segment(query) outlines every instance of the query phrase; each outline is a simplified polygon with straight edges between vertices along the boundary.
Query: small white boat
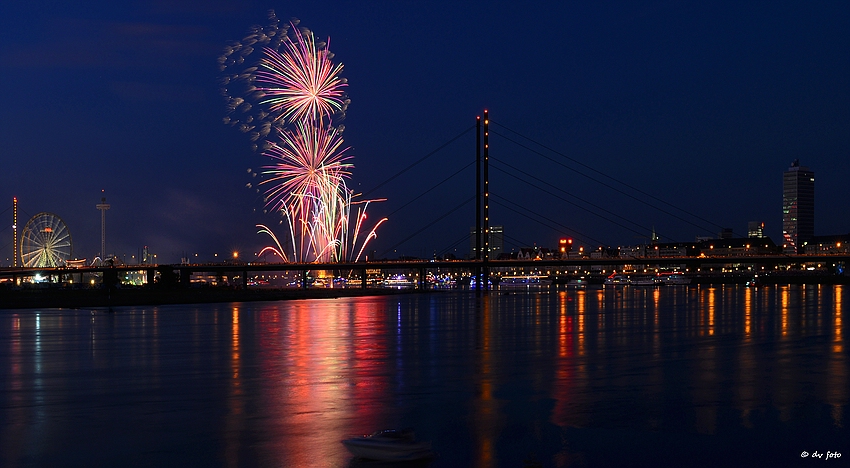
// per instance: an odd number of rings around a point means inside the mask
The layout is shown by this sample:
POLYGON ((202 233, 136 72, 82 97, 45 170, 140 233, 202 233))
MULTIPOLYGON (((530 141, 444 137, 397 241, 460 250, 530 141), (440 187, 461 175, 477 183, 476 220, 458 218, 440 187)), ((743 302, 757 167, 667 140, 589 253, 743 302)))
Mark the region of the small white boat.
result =
POLYGON ((629 284, 636 286, 657 286, 661 284, 657 280, 654 276, 635 276, 629 278, 629 284))
POLYGON ((433 457, 430 442, 416 441, 412 431, 404 430, 382 430, 366 436, 351 438, 342 441, 343 445, 356 457, 367 459, 383 461, 410 461, 433 457))
POLYGON ((410 288, 416 285, 414 282, 403 275, 394 275, 390 277, 383 280, 382 285, 388 288, 401 289, 410 288))
POLYGON ((500 288, 528 288, 548 286, 552 284, 552 280, 548 276, 538 275, 523 275, 519 276, 502 276, 499 283, 500 288))
POLYGON ((605 279, 604 282, 605 285, 626 285, 630 283, 628 276, 622 275, 612 274, 605 279))

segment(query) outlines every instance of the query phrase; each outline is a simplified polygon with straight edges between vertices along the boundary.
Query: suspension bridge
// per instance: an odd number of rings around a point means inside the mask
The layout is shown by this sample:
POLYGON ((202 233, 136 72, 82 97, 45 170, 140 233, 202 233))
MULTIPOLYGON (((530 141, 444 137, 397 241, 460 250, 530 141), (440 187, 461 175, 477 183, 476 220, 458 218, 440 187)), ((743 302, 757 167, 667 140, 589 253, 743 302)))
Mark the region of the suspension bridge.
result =
MULTIPOLYGON (((487 111, 472 125, 364 193, 369 196, 414 170, 434 156, 457 143, 468 143, 470 132, 475 136, 474 157, 460 158, 454 172, 404 201, 386 216, 419 209, 418 203, 426 203, 430 194, 474 169, 475 176, 474 191, 454 206, 414 227, 369 261, 350 263, 268 263, 263 261, 214 264, 79 266, 75 268, 64 265, 23 268, 16 266, 0 268, 0 280, 15 283, 45 277, 48 282, 83 284, 86 277, 113 278, 119 285, 128 273, 135 272, 149 284, 158 281, 187 286, 201 276, 247 288, 251 286, 251 278, 275 272, 290 272, 300 287, 307 287, 308 272, 332 272, 328 276, 345 275, 349 286, 370 287, 370 275, 380 276, 396 273, 412 279, 417 288, 428 288, 428 276, 444 274, 458 278, 470 278, 478 290, 489 288, 491 272, 497 275, 533 272, 555 277, 574 275, 603 275, 621 269, 673 269, 695 274, 713 274, 717 271, 741 271, 745 274, 789 269, 804 270, 812 266, 842 269, 849 257, 846 252, 812 256, 766 254, 762 251, 707 256, 701 254, 664 257, 649 250, 642 255, 618 256, 601 250, 606 243, 576 227, 593 217, 644 238, 654 229, 583 196, 571 192, 563 181, 546 180, 545 174, 533 172, 534 164, 519 164, 503 156, 491 156, 491 136, 598 185, 603 190, 620 195, 703 233, 721 230, 722 226, 608 174, 562 152, 491 120, 487 111), (599 246, 598 256, 588 252, 557 252, 547 257, 527 260, 498 258, 495 254, 504 247, 491 245, 491 203, 543 227, 548 236, 567 237, 587 246, 599 246), (457 240, 434 252, 430 258, 406 258, 378 261, 406 244, 419 241, 434 229, 458 231, 457 221, 447 227, 449 217, 474 203, 474 220, 467 220, 474 226, 468 234, 465 226, 459 228, 464 233, 457 240), (549 205, 560 203, 584 212, 587 216, 567 223, 533 207, 522 205, 504 190, 491 191, 491 169, 507 180, 514 180, 544 195, 549 205), (449 254, 461 243, 470 244, 470 254, 461 259, 449 254)), ((521 240, 502 232, 503 237, 517 248, 535 245, 533 240, 521 240)), ((18 249, 16 232, 13 249, 18 249)))

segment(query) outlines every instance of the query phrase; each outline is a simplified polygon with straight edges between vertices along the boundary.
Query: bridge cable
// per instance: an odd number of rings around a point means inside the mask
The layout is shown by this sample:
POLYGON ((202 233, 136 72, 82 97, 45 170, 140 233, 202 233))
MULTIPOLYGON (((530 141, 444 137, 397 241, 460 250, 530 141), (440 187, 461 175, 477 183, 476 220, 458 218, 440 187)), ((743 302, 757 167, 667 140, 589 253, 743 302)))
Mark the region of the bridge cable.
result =
POLYGON ((437 148, 411 164, 379 184, 363 194, 364 197, 375 191, 422 162, 457 140, 476 127, 474 124, 464 130, 459 134, 437 148))
POLYGON ((573 235, 586 243, 586 244, 591 245, 586 239, 592 240, 594 244, 603 245, 606 243, 592 237, 544 216, 531 210, 525 209, 515 203, 501 197, 490 194, 494 202, 507 209, 530 219, 550 228, 555 229, 555 225, 560 227, 577 235, 573 235), (548 221, 553 224, 549 225, 537 219, 535 219, 523 212, 512 208, 497 201, 500 199, 524 209, 527 212, 529 212, 539 217, 548 221))
POLYGON ((509 240, 513 241, 514 245, 516 245, 520 250, 520 252, 524 245, 525 246, 533 245, 533 243, 530 244, 524 241, 522 241, 518 239, 508 235, 503 234, 505 238, 509 239, 509 240))
POLYGON ((449 245, 449 246, 442 249, 438 250, 439 256, 442 257, 457 245, 464 241, 469 239, 471 236, 468 234, 466 234, 461 237, 449 245))
POLYGON ((638 227, 644 230, 643 232, 637 231, 628 226, 624 225, 585 207, 579 205, 569 200, 522 179, 513 174, 498 167, 498 165, 492 167, 498 170, 554 197, 562 200, 593 215, 610 222, 639 235, 642 235, 651 230, 646 227, 610 211, 602 207, 546 182, 541 179, 502 161, 491 157, 491 160, 508 167, 513 170, 521 173, 540 182, 554 189, 562 192, 599 210, 621 219, 638 227))
POLYGON ((545 155, 503 135, 496 132, 491 132, 523 148, 528 150, 579 174, 589 179, 628 197, 653 208, 661 212, 700 229, 710 232, 712 231, 704 226, 699 225, 666 210, 634 196, 600 180, 592 177, 566 165, 559 161, 545 155))
POLYGON ((392 212, 385 216, 389 217, 401 210, 428 193, 432 191, 444 183, 456 176, 469 167, 475 164, 475 159, 454 173, 443 180, 409 201, 392 212))
POLYGON ((627 183, 617 179, 607 174, 581 162, 543 144, 497 122, 492 123, 503 128, 517 135, 550 151, 590 170, 640 193, 667 205, 682 212, 690 215, 700 220, 716 227, 723 228, 723 227, 709 220, 700 217, 686 210, 657 197, 627 183))
POLYGON ((29 220, 33 218, 33 216, 31 215, 23 209, 19 207, 19 211, 23 213, 25 217, 29 220))
POLYGON ((385 216, 388 218, 414 202, 425 195, 451 179, 456 176, 476 162, 474 160, 469 163, 458 170, 454 173, 435 185, 419 195, 415 197, 403 205, 393 211, 385 216))
POLYGON ((555 230, 565 230, 571 233, 574 238, 588 245, 601 245, 606 243, 601 241, 549 218, 541 214, 525 208, 520 205, 505 198, 495 195, 491 195, 497 204, 511 211, 534 221, 548 228, 555 230), (545 222, 528 215, 528 212, 548 222, 545 222), (508 203, 516 207, 514 208, 504 203, 508 203), (502 202, 497 201, 502 199, 502 202))
POLYGON ((412 234, 390 247, 380 255, 383 256, 422 232, 428 228, 433 226, 437 222, 443 219, 449 215, 456 211, 474 199, 475 199, 475 194, 462 202, 454 208, 437 218, 427 224, 412 234))
MULTIPOLYGON (((513 242, 505 242, 505 249, 509 244, 512 248, 514 247, 520 250, 526 247, 536 245, 536 242, 529 242, 525 239, 521 240, 503 233, 503 237, 513 242)), ((514 209, 502 203, 494 202, 504 208, 527 218, 550 229, 559 229, 545 222, 528 215, 520 210, 514 209)), ((588 239, 583 237, 580 232, 574 232, 572 235, 575 239, 584 243, 590 246, 594 245, 594 243, 588 241, 588 239)), ((569 230, 569 228, 565 226, 561 226, 560 229, 569 230)), ((535 213, 535 215, 540 216, 539 214, 535 213)))
MULTIPOLYGON (((492 131, 490 132, 501 137, 517 145, 581 175, 608 188, 686 223, 705 231, 710 232, 712 230, 688 220, 615 187, 598 179, 577 170, 540 152, 518 142, 503 134, 492 131)), ((551 148, 514 131, 509 128, 497 123, 501 127, 544 148, 577 164, 601 175, 635 191, 674 208, 678 210, 689 214, 695 218, 714 226, 722 228, 722 226, 686 211, 661 199, 595 169, 551 148)))

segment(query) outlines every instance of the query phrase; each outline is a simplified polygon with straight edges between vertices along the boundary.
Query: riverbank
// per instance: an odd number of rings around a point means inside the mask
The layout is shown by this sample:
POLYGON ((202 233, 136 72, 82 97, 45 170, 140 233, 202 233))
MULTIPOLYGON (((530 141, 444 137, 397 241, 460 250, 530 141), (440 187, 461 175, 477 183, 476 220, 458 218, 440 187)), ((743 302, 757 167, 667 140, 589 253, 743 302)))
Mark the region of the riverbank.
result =
MULTIPOLYGON (((220 288, 214 287, 182 288, 132 287, 109 290, 101 288, 73 288, 45 285, 46 287, 0 288, 0 309, 70 308, 136 306, 172 304, 193 304, 311 299, 407 294, 423 292, 417 289, 367 288, 310 288, 306 289, 286 288, 220 288)), ((813 272, 794 272, 790 273, 773 273, 759 276, 727 273, 703 274, 690 276, 692 286, 730 284, 781 285, 786 284, 850 284, 850 277, 843 275, 826 275, 813 272)), ((586 279, 589 284, 601 287, 605 277, 600 276, 586 279)), ((556 281, 554 287, 563 287, 565 281, 556 281)), ((508 293, 517 291, 508 289, 508 293)), ((430 289, 427 291, 444 291, 430 289)))
POLYGON ((307 299, 388 295, 418 292, 417 290, 341 288, 328 289, 322 288, 304 289, 258 289, 198 288, 176 289, 137 288, 107 290, 103 289, 28 288, 0 290, 0 309, 67 308, 135 306, 150 305, 268 301, 307 299))
MULTIPOLYGON (((713 285, 750 284, 754 282, 763 285, 790 285, 815 284, 828 285, 841 284, 850 285, 850 276, 843 274, 826 273, 819 271, 794 271, 786 272, 770 272, 758 274, 751 272, 708 273, 684 274, 690 285, 713 285)), ((603 285, 608 275, 588 276, 590 277, 569 276, 555 277, 553 283, 559 285, 567 285, 573 280, 583 278, 588 285, 603 285)), ((647 276, 645 274, 636 276, 647 276)))

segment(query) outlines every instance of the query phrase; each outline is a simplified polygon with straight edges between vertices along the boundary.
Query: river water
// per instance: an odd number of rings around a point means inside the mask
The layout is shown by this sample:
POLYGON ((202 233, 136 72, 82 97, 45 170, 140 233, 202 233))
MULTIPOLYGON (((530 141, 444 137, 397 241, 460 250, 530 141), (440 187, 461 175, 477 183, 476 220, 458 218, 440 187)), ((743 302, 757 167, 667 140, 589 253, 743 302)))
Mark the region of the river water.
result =
POLYGON ((841 465, 850 461, 850 367, 845 326, 848 286, 718 286, 493 292, 483 298, 464 292, 272 302, 152 306, 103 309, 0 310, 0 466, 125 466, 330 467, 371 466, 350 456, 339 440, 385 428, 413 428, 420 439, 431 441, 438 456, 420 467, 612 466, 764 466, 768 464, 809 466, 819 459, 841 465))

